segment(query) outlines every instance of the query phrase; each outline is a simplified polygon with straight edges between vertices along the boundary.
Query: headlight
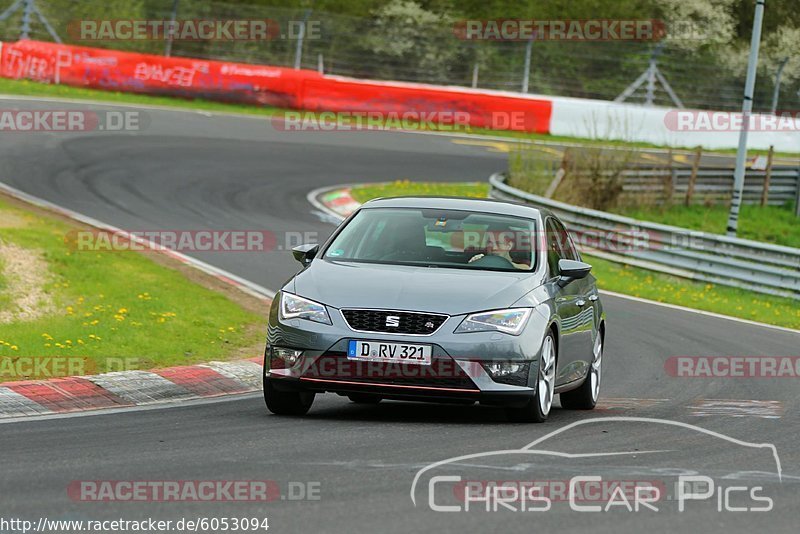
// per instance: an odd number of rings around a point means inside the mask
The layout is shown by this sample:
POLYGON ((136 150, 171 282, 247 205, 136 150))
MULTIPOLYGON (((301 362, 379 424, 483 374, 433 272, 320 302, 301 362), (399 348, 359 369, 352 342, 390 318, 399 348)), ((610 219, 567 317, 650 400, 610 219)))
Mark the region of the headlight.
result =
POLYGON ((519 335, 526 322, 531 310, 530 308, 514 308, 476 313, 465 318, 455 331, 455 333, 498 331, 514 335, 519 335))
POLYGON ((331 325, 332 323, 328 313, 324 305, 302 297, 288 293, 281 292, 280 319, 292 319, 296 318, 305 319, 319 323, 331 325))

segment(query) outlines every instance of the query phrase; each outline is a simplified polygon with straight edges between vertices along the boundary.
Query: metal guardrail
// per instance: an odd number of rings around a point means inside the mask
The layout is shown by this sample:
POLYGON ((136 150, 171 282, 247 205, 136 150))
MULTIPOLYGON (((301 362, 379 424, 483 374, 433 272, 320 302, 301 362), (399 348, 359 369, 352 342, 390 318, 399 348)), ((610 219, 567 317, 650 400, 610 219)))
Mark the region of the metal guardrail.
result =
POLYGON ((498 173, 489 177, 491 198, 521 202, 549 209, 558 216, 577 237, 577 244, 583 251, 601 258, 694 280, 751 290, 761 293, 800 299, 800 249, 723 236, 638 220, 572 205, 522 191, 506 184, 504 175, 498 173))

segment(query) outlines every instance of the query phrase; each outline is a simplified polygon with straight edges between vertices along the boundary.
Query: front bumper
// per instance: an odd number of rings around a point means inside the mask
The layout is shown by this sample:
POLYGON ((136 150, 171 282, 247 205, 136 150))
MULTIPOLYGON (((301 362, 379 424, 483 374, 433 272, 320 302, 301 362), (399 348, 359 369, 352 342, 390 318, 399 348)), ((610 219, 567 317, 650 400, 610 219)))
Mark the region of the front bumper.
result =
POLYGON ((523 404, 533 397, 541 342, 548 325, 540 313, 533 312, 524 330, 518 337, 498 332, 452 333, 463 319, 464 315, 450 317, 434 335, 424 336, 354 332, 346 323, 337 309, 329 308, 332 326, 299 319, 280 321, 277 316, 277 309, 274 305, 270 315, 264 379, 280 390, 331 392, 342 394, 365 393, 405 400, 444 400, 477 401, 488 404, 523 404), (346 357, 349 340, 363 340, 432 345, 433 359, 431 366, 395 363, 352 361, 346 357), (480 363, 493 361, 525 362, 524 376, 508 383, 493 379, 480 363), (270 357, 271 346, 303 350, 303 355, 291 365, 277 365, 270 357))
POLYGON ((332 379, 288 378, 269 374, 263 378, 279 391, 298 391, 320 393, 336 393, 341 395, 356 394, 368 394, 387 399, 426 402, 448 402, 469 403, 478 402, 489 405, 520 406, 529 402, 534 397, 534 390, 530 388, 518 388, 494 391, 482 391, 478 389, 459 389, 434 386, 400 386, 377 382, 366 382, 332 379))

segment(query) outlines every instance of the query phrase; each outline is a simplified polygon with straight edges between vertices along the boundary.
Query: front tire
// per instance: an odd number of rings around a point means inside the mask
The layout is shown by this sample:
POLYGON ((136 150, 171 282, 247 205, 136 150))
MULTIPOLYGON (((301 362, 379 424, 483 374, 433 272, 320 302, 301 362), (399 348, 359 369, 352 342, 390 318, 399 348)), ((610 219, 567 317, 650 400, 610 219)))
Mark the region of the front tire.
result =
POLYGON ((602 364, 603 342, 602 336, 599 331, 593 347, 592 361, 586 377, 582 385, 576 389, 559 395, 562 407, 566 409, 581 410, 590 410, 595 408, 599 397, 600 385, 602 374, 602 364))
POLYGON ((540 356, 537 378, 536 391, 534 397, 523 406, 518 408, 507 408, 506 412, 509 419, 514 422, 527 422, 542 423, 546 421, 551 410, 554 394, 556 367, 556 344, 552 331, 544 339, 540 356))
POLYGON ((263 391, 266 405, 269 411, 277 415, 288 415, 297 416, 306 414, 312 406, 316 394, 312 392, 304 392, 282 391, 276 389, 271 380, 265 379, 263 391))

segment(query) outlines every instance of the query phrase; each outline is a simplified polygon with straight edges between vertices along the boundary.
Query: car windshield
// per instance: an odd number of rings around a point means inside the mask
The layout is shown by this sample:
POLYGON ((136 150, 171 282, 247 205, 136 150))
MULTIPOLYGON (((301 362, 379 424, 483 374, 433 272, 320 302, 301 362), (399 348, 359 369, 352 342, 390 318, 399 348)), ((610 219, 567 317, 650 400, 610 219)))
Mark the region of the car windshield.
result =
POLYGON ((367 208, 360 211, 336 237, 326 251, 324 258, 328 260, 465 269, 511 271, 532 271, 536 265, 536 247, 531 245, 535 232, 535 220, 502 215, 453 210, 406 208, 367 208))

